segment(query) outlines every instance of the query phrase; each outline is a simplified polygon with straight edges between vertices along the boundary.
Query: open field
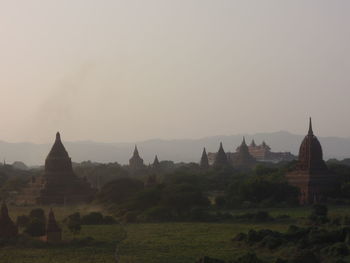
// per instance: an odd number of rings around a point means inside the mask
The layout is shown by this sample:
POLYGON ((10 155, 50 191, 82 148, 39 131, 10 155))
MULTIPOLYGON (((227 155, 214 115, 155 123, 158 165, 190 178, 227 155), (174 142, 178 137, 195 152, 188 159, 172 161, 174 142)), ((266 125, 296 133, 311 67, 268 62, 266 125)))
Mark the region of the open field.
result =
MULTIPOLYGON (((268 228, 274 230, 285 231, 291 222, 283 223, 268 223, 264 224, 244 223, 184 223, 130 224, 123 226, 118 225, 100 226, 83 226, 81 233, 76 238, 92 237, 95 241, 91 244, 71 246, 67 244, 58 246, 21 248, 22 247, 4 247, 0 249, 0 263, 55 263, 62 262, 66 263, 91 262, 106 262, 110 263, 114 262, 114 253, 116 246, 125 235, 125 230, 127 234, 126 239, 120 243, 119 254, 122 263, 162 263, 166 262, 173 263, 192 263, 200 257, 205 255, 226 260, 232 259, 237 255, 245 252, 246 248, 234 247, 230 239, 240 232, 245 232, 251 229, 268 228)), ((304 216, 309 213, 309 208, 297 208, 293 209, 270 209, 271 215, 288 214, 294 218, 304 216)), ((68 214, 78 210, 74 208, 55 208, 56 213, 59 220, 68 214)), ((28 212, 32 208, 18 208, 10 207, 11 217, 28 212)), ((330 209, 330 214, 349 213, 350 209, 346 207, 336 207, 330 209)), ((74 238, 64 227, 64 239, 68 240, 74 238)), ((248 212, 248 210, 241 210, 234 213, 248 212)), ((88 210, 81 208, 81 212, 88 210)))

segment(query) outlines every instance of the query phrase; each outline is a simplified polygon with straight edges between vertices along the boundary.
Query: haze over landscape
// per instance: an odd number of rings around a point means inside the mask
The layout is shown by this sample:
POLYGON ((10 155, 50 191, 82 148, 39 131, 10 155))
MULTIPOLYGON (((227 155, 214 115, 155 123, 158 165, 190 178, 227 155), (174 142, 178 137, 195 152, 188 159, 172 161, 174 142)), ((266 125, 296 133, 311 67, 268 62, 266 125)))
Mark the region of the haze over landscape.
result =
POLYGON ((35 1, 0 1, 0 69, 2 73, 0 80, 1 140, 11 142, 51 143, 56 130, 61 131, 66 141, 129 142, 143 141, 155 138, 166 139, 197 139, 216 135, 249 134, 284 130, 297 134, 305 134, 307 117, 313 116, 317 134, 322 137, 332 136, 349 137, 350 124, 345 118, 350 109, 349 98, 350 41, 349 14, 350 1, 280 1, 276 0, 260 1, 210 1, 206 0, 176 1, 153 0, 147 1, 95 1, 83 0, 35 1))

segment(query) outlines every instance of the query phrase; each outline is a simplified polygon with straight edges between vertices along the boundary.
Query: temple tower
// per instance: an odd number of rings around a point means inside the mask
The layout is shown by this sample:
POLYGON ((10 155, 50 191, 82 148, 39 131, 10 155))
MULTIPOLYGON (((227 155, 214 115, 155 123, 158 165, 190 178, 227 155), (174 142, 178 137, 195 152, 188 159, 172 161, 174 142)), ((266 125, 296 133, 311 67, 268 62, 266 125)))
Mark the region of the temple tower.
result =
POLYGON ((129 161, 129 166, 131 170, 138 170, 144 168, 144 162, 142 158, 140 157, 138 149, 136 145, 134 150, 133 155, 129 161))
POLYGON ((229 161, 225 152, 223 148, 222 142, 221 144, 220 142, 220 146, 218 151, 215 157, 215 160, 213 166, 217 168, 228 166, 230 165, 229 161))
POLYGON ((202 154, 200 162, 200 168, 204 169, 208 169, 209 167, 209 162, 206 150, 206 148, 204 148, 202 154))
POLYGON ((313 132, 311 119, 310 117, 309 125, 309 129, 307 134, 303 140, 300 147, 299 152, 298 162, 294 171, 291 172, 286 175, 287 179, 290 184, 299 188, 300 192, 299 200, 301 204, 309 204, 322 202, 326 200, 328 195, 336 190, 338 186, 337 178, 329 171, 326 164, 323 159, 323 153, 321 145, 319 141, 313 132))
POLYGON ((158 156, 156 155, 153 163, 152 166, 153 169, 158 170, 160 167, 160 163, 158 159, 158 156))
POLYGON ((46 242, 51 243, 58 243, 62 241, 62 231, 58 224, 57 223, 52 209, 50 209, 46 230, 46 242))
POLYGON ((32 178, 27 187, 22 190, 17 199, 17 203, 26 204, 44 204, 48 205, 53 204, 72 204, 88 202, 92 200, 96 190, 91 188, 90 184, 85 180, 77 176, 74 172, 72 166, 72 162, 63 144, 62 143, 60 133, 57 132, 55 141, 45 161, 45 168, 43 176, 36 178, 32 178))
POLYGON ((243 136, 243 140, 240 146, 237 148, 236 153, 235 152, 232 156, 232 162, 234 166, 235 167, 236 167, 243 170, 250 169, 256 165, 256 161, 254 157, 249 153, 249 150, 244 137, 243 136))
POLYGON ((14 223, 9 216, 7 206, 5 202, 2 203, 0 214, 0 239, 8 239, 16 237, 18 234, 18 229, 16 225, 14 223))

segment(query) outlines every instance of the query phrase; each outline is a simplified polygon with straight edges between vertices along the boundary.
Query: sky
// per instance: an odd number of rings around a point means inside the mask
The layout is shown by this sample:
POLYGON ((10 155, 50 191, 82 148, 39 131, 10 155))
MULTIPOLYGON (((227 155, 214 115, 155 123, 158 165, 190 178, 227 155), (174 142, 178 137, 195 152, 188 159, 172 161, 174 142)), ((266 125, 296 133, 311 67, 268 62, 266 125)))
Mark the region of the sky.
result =
POLYGON ((64 140, 90 140, 104 142, 130 142, 151 139, 201 138, 205 136, 278 131, 282 130, 300 134, 306 134, 308 117, 313 116, 314 130, 317 135, 350 137, 350 123, 347 116, 350 111, 350 1, 346 0, 175 0, 30 0, 0 0, 0 105, 1 119, 0 140, 12 142, 26 142, 44 143, 52 141, 57 130, 61 131, 64 140))

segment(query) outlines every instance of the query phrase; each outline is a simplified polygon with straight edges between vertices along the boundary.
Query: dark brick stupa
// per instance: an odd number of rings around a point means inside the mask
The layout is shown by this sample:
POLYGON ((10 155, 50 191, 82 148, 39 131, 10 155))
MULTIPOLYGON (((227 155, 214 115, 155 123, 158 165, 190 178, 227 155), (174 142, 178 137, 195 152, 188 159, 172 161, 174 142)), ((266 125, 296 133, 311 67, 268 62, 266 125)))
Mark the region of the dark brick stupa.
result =
POLYGON ((44 175, 40 177, 32 179, 28 186, 17 199, 17 203, 34 204, 69 204, 84 203, 89 201, 93 198, 95 191, 86 180, 76 176, 72 168, 72 164, 71 159, 61 141, 60 134, 57 132, 54 144, 46 159, 44 175))
POLYGON ((204 148, 202 154, 200 162, 200 164, 199 164, 201 169, 208 169, 209 167, 209 162, 206 150, 206 148, 204 148))
POLYGON ((156 155, 153 163, 152 166, 153 169, 156 170, 160 169, 160 163, 157 155, 156 155))
POLYGON ((133 155, 130 159, 129 162, 129 168, 132 170, 139 170, 145 168, 143 159, 140 157, 138 149, 136 145, 134 150, 133 155))
POLYGON ((222 142, 221 144, 220 142, 220 146, 218 151, 215 157, 215 160, 213 166, 216 168, 220 168, 229 166, 230 164, 226 154, 223 148, 222 142))
POLYGON ((16 225, 14 223, 9 216, 7 206, 5 202, 2 203, 0 214, 0 239, 8 239, 16 237, 18 234, 18 229, 16 225))
POLYGON ((46 242, 51 243, 58 243, 62 241, 62 231, 58 224, 56 220, 53 212, 51 208, 50 210, 48 220, 46 228, 46 236, 45 238, 46 242))
POLYGON ((257 163, 254 157, 250 154, 249 149, 247 145, 244 137, 243 136, 243 140, 240 146, 237 148, 236 153, 235 153, 231 155, 230 156, 232 160, 233 166, 244 170, 253 168, 256 164, 257 163))
POLYGON ((329 194, 337 190, 338 186, 337 179, 328 169, 326 164, 323 159, 323 153, 321 145, 319 141, 313 132, 311 119, 310 117, 309 129, 308 133, 302 141, 299 152, 299 159, 297 164, 295 170, 287 174, 286 176, 289 183, 299 188, 300 192, 299 200, 301 204, 310 204, 322 202, 326 200, 329 194))

